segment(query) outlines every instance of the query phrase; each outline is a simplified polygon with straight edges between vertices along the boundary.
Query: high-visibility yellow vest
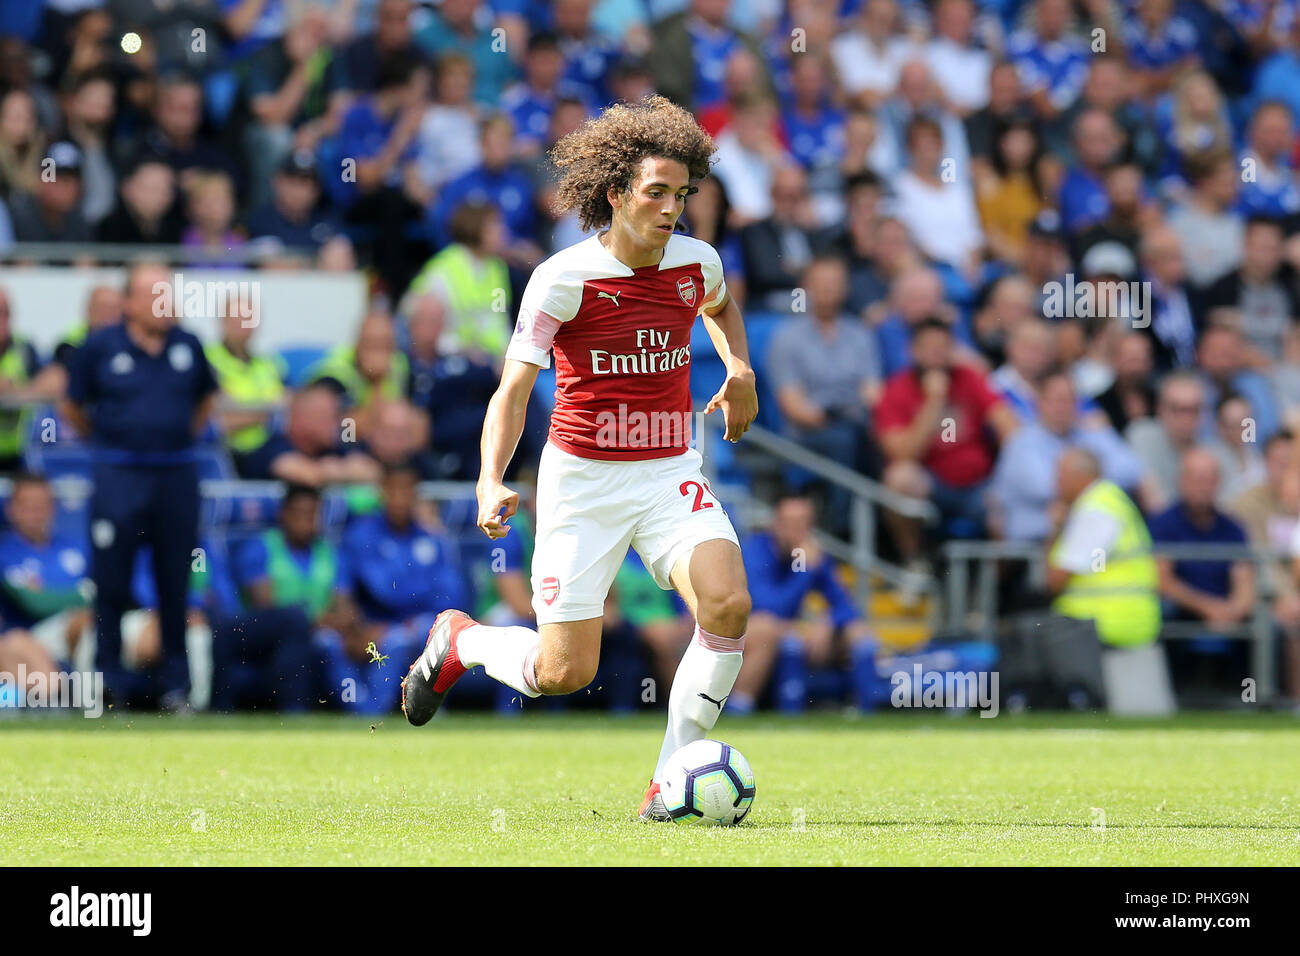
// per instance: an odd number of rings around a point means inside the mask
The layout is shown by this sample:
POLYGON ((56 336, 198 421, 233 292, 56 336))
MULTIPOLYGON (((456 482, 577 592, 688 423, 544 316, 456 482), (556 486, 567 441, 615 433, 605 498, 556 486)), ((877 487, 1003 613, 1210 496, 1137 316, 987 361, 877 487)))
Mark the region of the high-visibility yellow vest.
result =
MULTIPOLYGON (((235 355, 221 341, 206 345, 204 351, 222 392, 235 404, 253 406, 277 403, 284 397, 283 371, 278 361, 265 357, 251 356, 247 362, 235 355)), ((263 445, 269 437, 269 430, 266 425, 251 425, 226 434, 227 445, 234 451, 249 452, 263 445)))
MULTIPOLYGON (((362 375, 357 367, 355 346, 344 345, 331 350, 325 357, 309 369, 307 378, 310 383, 327 378, 334 379, 340 383, 357 406, 368 406, 372 396, 372 386, 362 375)), ((379 386, 379 397, 390 400, 398 400, 406 397, 410 375, 409 362, 405 354, 396 348, 391 354, 387 373, 379 386)))
MULTIPOLYGON (((1093 619, 1102 642, 1115 646, 1131 646, 1151 643, 1158 636, 1161 624, 1157 567, 1151 553, 1151 540, 1144 519, 1130 498, 1113 482, 1098 480, 1088 487, 1073 504, 1071 514, 1084 511, 1101 512, 1115 518, 1120 531, 1109 551, 1097 556, 1092 573, 1071 575, 1063 592, 1052 605, 1056 613, 1076 619, 1093 619)), ((1053 565, 1063 544, 1059 538, 1050 555, 1053 565)))
MULTIPOLYGON (((19 456, 24 449, 31 420, 31 409, 26 407, 0 409, 0 455, 7 458, 19 456)), ((0 357, 0 378, 15 384, 25 384, 28 380, 28 372, 25 360, 26 349, 23 339, 13 338, 0 357)))
POLYGON ((63 337, 59 344, 66 344, 74 346, 79 346, 84 342, 89 333, 89 325, 85 322, 81 322, 71 327, 63 337))
POLYGON ((415 295, 427 292, 436 279, 441 281, 447 295, 448 324, 459 351, 478 349, 495 356, 504 354, 512 328, 508 315, 510 288, 509 272, 505 262, 497 257, 478 259, 463 244, 453 243, 442 250, 426 263, 410 286, 415 295))

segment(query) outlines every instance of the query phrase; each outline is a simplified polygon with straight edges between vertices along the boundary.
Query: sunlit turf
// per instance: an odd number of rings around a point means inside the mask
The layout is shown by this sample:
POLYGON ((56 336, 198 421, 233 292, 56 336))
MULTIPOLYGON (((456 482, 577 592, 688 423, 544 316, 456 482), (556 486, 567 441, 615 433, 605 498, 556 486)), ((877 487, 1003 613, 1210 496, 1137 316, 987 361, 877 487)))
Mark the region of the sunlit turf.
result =
POLYGON ((172 718, 135 714, 99 719, 22 717, 0 720, 0 865, 619 864, 1297 865, 1300 861, 1300 721, 1285 715, 1187 715, 1165 723, 1122 721, 1096 716, 1009 716, 987 719, 895 714, 870 717, 724 718, 715 732, 747 755, 758 777, 755 809, 741 826, 726 830, 638 823, 633 817, 660 745, 662 717, 446 715, 417 730, 394 714, 378 722, 327 716, 285 718, 273 716, 172 718))

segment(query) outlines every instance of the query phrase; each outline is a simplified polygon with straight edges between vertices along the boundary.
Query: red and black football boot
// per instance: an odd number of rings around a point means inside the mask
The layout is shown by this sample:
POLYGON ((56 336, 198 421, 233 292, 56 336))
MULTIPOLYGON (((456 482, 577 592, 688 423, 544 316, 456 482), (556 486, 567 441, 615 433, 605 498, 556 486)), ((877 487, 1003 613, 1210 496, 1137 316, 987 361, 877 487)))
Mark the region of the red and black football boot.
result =
POLYGON ((463 630, 478 623, 462 611, 451 609, 439 613, 430 629, 424 650, 412 664, 402 682, 402 710, 411 725, 420 726, 428 722, 438 710, 447 692, 466 671, 457 651, 457 639, 463 630))

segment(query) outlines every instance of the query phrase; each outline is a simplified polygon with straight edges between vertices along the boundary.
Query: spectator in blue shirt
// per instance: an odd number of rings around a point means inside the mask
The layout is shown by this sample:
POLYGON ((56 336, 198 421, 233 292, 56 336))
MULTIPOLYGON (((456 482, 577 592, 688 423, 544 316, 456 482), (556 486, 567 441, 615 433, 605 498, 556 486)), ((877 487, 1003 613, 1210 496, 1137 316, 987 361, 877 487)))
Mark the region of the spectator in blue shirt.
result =
MULTIPOLYGON (((1249 560, 1188 560, 1156 555, 1160 593, 1167 607, 1165 619, 1203 623, 1208 634, 1221 633, 1242 625, 1251 614, 1255 602, 1256 580, 1255 566, 1249 560)), ((1245 545, 1248 539, 1241 525, 1214 506, 1219 484, 1219 464, 1210 450, 1198 447, 1185 452, 1181 461, 1179 483, 1180 498, 1172 507, 1150 520, 1150 533, 1154 543, 1226 544, 1245 545)), ((1170 647, 1173 668, 1178 669, 1182 649, 1177 642, 1170 647)), ((1222 650, 1223 646, 1219 641, 1198 641, 1201 650, 1222 650)))
POLYGON ((297 151, 288 155, 273 178, 271 198, 266 204, 253 210, 248 216, 247 229, 250 240, 275 243, 287 249, 316 251, 340 231, 341 226, 333 215, 320 209, 321 190, 318 182, 314 155, 305 151, 297 151))
POLYGON ((939 316, 952 327, 958 351, 974 356, 974 345, 966 324, 960 321, 955 309, 945 302, 942 283, 937 273, 928 268, 918 267, 900 273, 891 284, 886 315, 876 328, 883 380, 887 380, 898 372, 912 366, 911 343, 913 326, 930 317, 939 316))
MULTIPOLYGON (((861 321, 843 312, 847 291, 847 271, 843 260, 831 254, 817 257, 804 269, 802 284, 809 298, 808 315, 786 318, 771 340, 767 362, 773 389, 790 437, 805 447, 864 474, 880 474, 880 461, 869 433, 869 411, 881 389, 882 380, 876 339, 861 321)), ((851 498, 834 486, 829 490, 828 507, 834 532, 847 531, 851 498)))
POLYGON ((405 324, 399 327, 399 335, 409 368, 408 387, 408 399, 417 407, 426 407, 438 377, 437 367, 441 356, 441 340, 446 330, 447 307, 442 297, 432 293, 408 295, 400 306, 399 313, 405 317, 405 324))
POLYGON ((396 56, 382 63, 374 92, 358 99, 343 117, 338 148, 343 156, 355 161, 355 181, 360 193, 369 193, 383 186, 398 187, 404 182, 406 167, 416 159, 414 136, 422 119, 428 72, 413 59, 396 56))
POLYGON ((1253 418, 1255 441, 1264 442, 1281 427, 1281 416, 1271 383, 1267 377, 1247 365, 1243 337, 1237 328, 1225 325, 1212 325, 1203 332, 1197 350, 1198 372, 1204 384, 1206 397, 1202 412, 1200 433, 1203 440, 1213 440, 1217 433, 1215 413, 1221 397, 1231 394, 1239 395, 1248 401, 1253 418))
POLYGON ((611 103, 610 71, 623 55, 618 43, 596 31, 592 19, 593 3, 589 0, 556 0, 553 6, 552 27, 556 34, 565 62, 563 78, 581 90, 583 99, 601 107, 611 103))
POLYGON ((451 241, 451 219, 456 210, 468 202, 489 202, 499 210, 507 232, 504 258, 516 268, 533 268, 543 257, 536 240, 538 221, 535 192, 530 177, 512 160, 513 124, 508 115, 496 113, 483 122, 480 132, 481 164, 445 184, 431 212, 432 224, 439 248, 451 241))
POLYGON ((1163 144, 1163 154, 1158 174, 1161 188, 1175 197, 1185 190, 1197 157, 1211 151, 1234 152, 1236 147, 1229 104, 1213 77, 1202 69, 1182 73, 1172 91, 1157 102, 1153 111, 1156 129, 1163 144))
MULTIPOLYGON (((469 607, 469 594, 456 545, 446 534, 433 529, 419 513, 417 486, 420 475, 410 463, 386 467, 380 486, 382 513, 354 519, 346 530, 341 545, 344 561, 351 570, 353 593, 366 619, 396 626, 384 639, 389 640, 402 636, 393 633, 427 617, 431 618, 443 609, 469 607)), ((420 646, 428 629, 416 628, 420 646)))
MULTIPOLYGON (((875 642, 862 614, 838 579, 834 562, 822 551, 813 536, 814 512, 811 501, 802 495, 786 494, 776 503, 771 530, 752 536, 743 547, 744 561, 753 603, 747 635, 745 661, 727 705, 733 713, 749 713, 766 685, 779 655, 821 666, 860 656, 874 658, 875 642), (799 627, 806 597, 817 592, 827 604, 827 613, 799 627)), ((792 699, 780 699, 781 708, 794 711, 803 707, 802 691, 795 691, 792 699)), ((778 687, 778 697, 790 693, 791 688, 778 687)))
POLYGON ((1293 118, 1300 117, 1300 17, 1296 17, 1291 25, 1290 43, 1273 54, 1260 64, 1254 78, 1253 94, 1259 101, 1276 100, 1287 104, 1293 118))
POLYGON ((1253 49, 1259 50, 1277 46, 1297 23, 1297 0, 1226 0, 1219 8, 1221 14, 1232 26, 1240 37, 1253 49))
POLYGON ((1142 480, 1141 463, 1113 428, 1098 413, 1085 418, 1079 414, 1077 395, 1068 373, 1057 372, 1047 375, 1038 390, 1036 419, 1018 430, 1004 446, 998 458, 990 489, 993 521, 1000 527, 1001 537, 1011 541, 1046 541, 1052 530, 1050 507, 1057 495, 1056 470, 1061 455, 1070 447, 1083 447, 1097 458, 1104 478, 1115 483, 1132 495, 1142 480))
POLYGON ((1149 100, 1168 92, 1178 76, 1198 64, 1196 32, 1188 21, 1174 14, 1174 0, 1138 0, 1137 7, 1124 26, 1124 44, 1142 97, 1149 100))
POLYGON ((797 56, 791 68, 791 93, 782 102, 782 120, 791 154, 812 174, 823 167, 835 165, 842 156, 844 145, 844 112, 832 103, 825 63, 813 57, 797 56))
POLYGON ((11 529, 0 535, 0 605, 6 624, 31 630, 37 641, 58 661, 72 664, 75 656, 80 670, 90 670, 90 660, 76 653, 83 630, 92 623, 88 609, 89 559, 84 542, 55 532, 55 500, 48 482, 41 476, 24 473, 15 476, 5 512, 11 529))
POLYGON ((241 171, 233 153, 215 140, 203 134, 204 104, 203 88, 197 80, 183 75, 174 75, 158 81, 152 112, 153 125, 144 135, 135 158, 139 161, 146 157, 159 158, 174 170, 183 187, 187 181, 186 171, 194 169, 213 170, 226 173, 236 183, 243 185, 241 171))
POLYGON ((410 22, 412 6, 411 0, 379 0, 375 10, 373 31, 352 40, 338 52, 330 64, 330 83, 333 88, 364 94, 375 91, 382 63, 393 57, 412 59, 418 56, 419 50, 413 40, 410 22))
POLYGON ((1078 97, 1086 81, 1090 59, 1088 47, 1067 32, 1072 11, 1069 0, 1037 0, 1034 4, 1034 29, 1022 29, 1012 34, 1007 43, 1007 56, 1018 68, 1022 90, 1028 95, 1030 103, 1041 119, 1049 121, 1068 109, 1078 97))
POLYGON ((356 681, 358 689, 355 709, 378 714, 394 709, 400 698, 400 664, 420 653, 437 613, 449 607, 470 607, 469 586, 461 568, 459 553, 450 538, 426 526, 417 515, 417 472, 411 464, 387 467, 381 483, 382 513, 354 520, 345 533, 340 552, 350 572, 350 584, 378 655, 387 659, 384 667, 372 667, 345 652, 341 641, 330 644, 326 670, 336 684, 350 678, 356 681))
POLYGON ((1296 138, 1293 118, 1287 106, 1279 101, 1267 101, 1256 108, 1249 125, 1246 147, 1239 156, 1238 167, 1242 173, 1238 197, 1239 206, 1246 215, 1280 218, 1300 213, 1300 191, 1290 153, 1296 138))
POLYGON ((286 5, 284 0, 218 0, 218 5, 226 31, 235 42, 228 51, 233 60, 242 59, 281 37, 286 27, 286 5))
MULTIPOLYGON (((415 296, 408 305, 408 336, 407 355, 410 366, 410 401, 417 408, 427 411, 431 421, 435 423, 430 441, 434 477, 443 480, 477 480, 479 468, 478 440, 487 406, 497 387, 499 375, 490 361, 470 353, 444 354, 440 341, 444 333, 446 308, 441 297, 435 294, 415 296)), ((539 420, 546 421, 546 410, 533 408, 530 414, 537 410, 539 420)), ((524 439, 531 448, 536 437, 525 433, 524 439)))
MULTIPOLYGON (((666 14, 652 11, 654 43, 649 56, 655 88, 667 98, 698 111, 722 103, 726 94, 724 80, 728 58, 741 47, 747 47, 761 64, 765 60, 758 45, 750 36, 736 31, 728 21, 729 8, 737 9, 744 5, 693 0, 687 9, 666 14)), ((772 88, 769 77, 764 76, 760 93, 769 94, 772 88)))
POLYGON ((335 151, 342 165, 342 182, 333 185, 335 201, 349 207, 348 221, 371 229, 376 269, 390 290, 403 290, 413 274, 415 265, 406 228, 420 219, 422 209, 432 196, 420 175, 416 138, 425 114, 429 80, 428 68, 417 60, 396 54, 381 63, 375 92, 358 100, 344 116, 335 151))
POLYGON ((560 97, 584 99, 588 91, 572 81, 562 78, 565 62, 555 35, 547 32, 538 32, 530 36, 523 66, 525 75, 521 81, 512 85, 503 93, 499 106, 513 121, 514 139, 513 152, 516 158, 525 159, 542 152, 549 135, 552 114, 560 97))
POLYGON ((1105 187, 1105 171, 1119 156, 1123 144, 1119 129, 1110 115, 1100 110, 1089 110, 1079 114, 1073 130, 1073 140, 1076 162, 1067 171, 1060 189, 1058 205, 1065 230, 1072 234, 1092 223, 1105 218, 1109 210, 1109 203, 1105 187))
POLYGON ((344 441, 339 390, 324 382, 316 382, 298 391, 292 398, 284 428, 273 432, 263 444, 240 458, 240 476, 249 480, 279 480, 318 488, 337 483, 360 483, 374 480, 379 473, 375 462, 354 443, 344 441))
POLYGON ((997 367, 990 377, 991 382, 1022 423, 1036 421, 1038 413, 1039 388, 1056 360, 1058 351, 1057 331, 1045 321, 1030 317, 1022 320, 1008 331, 1005 338, 1005 362, 997 367))

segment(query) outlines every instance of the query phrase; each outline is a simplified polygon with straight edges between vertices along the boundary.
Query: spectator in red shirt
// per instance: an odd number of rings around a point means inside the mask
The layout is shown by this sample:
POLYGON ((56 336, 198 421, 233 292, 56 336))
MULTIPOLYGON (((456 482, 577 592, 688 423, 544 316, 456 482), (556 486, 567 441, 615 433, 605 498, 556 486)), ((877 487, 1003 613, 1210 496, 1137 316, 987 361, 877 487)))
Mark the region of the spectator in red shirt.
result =
MULTIPOLYGON (((876 424, 887 463, 883 480, 889 488, 909 496, 930 499, 940 511, 945 525, 954 519, 966 519, 982 529, 985 515, 985 489, 997 456, 988 434, 990 427, 1001 444, 1018 428, 1015 414, 990 385, 983 373, 969 366, 954 364, 952 330, 941 318, 922 319, 913 329, 911 343, 913 366, 890 377, 876 409, 876 424)), ((920 522, 886 512, 895 541, 910 570, 924 573, 920 522)))

